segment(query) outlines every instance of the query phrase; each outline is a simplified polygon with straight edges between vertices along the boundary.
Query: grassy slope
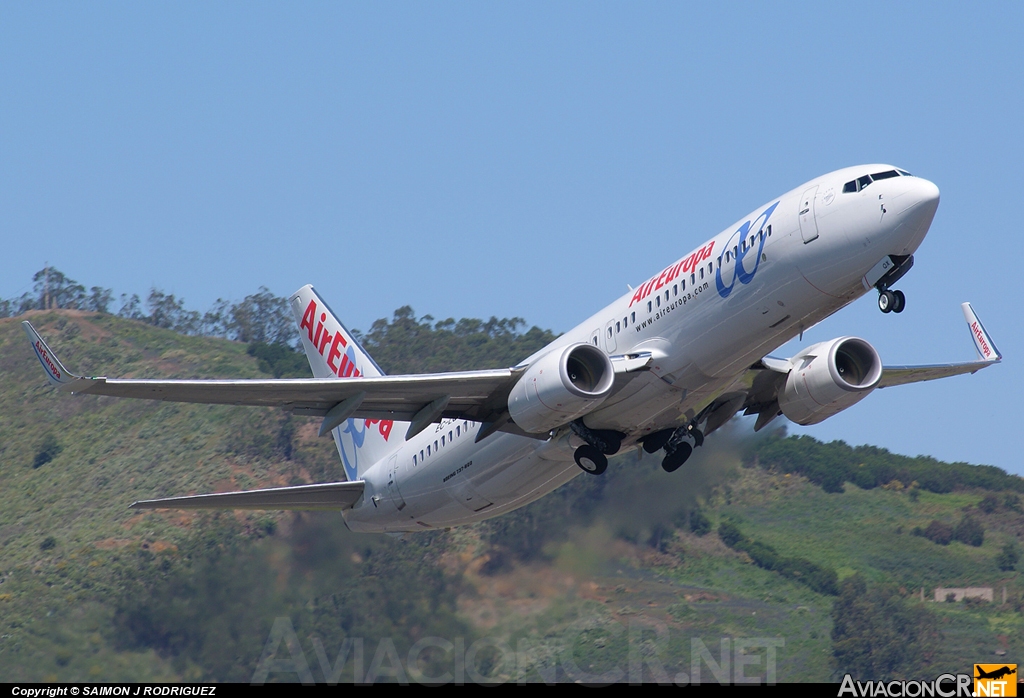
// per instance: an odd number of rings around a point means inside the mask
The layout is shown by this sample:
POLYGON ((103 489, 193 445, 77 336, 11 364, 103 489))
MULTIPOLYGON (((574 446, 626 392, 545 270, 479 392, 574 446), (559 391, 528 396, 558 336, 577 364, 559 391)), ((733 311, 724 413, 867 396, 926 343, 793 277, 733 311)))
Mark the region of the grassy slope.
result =
MULTIPOLYGON (((33 678, 101 677, 108 680, 184 676, 150 651, 142 656, 113 650, 102 633, 109 626, 111 609, 94 599, 117 597, 116 561, 122 551, 143 547, 157 551, 173 550, 192 524, 193 514, 131 512, 126 506, 141 498, 310 480, 301 462, 269 463, 237 455, 236 441, 277 416, 266 411, 210 406, 167 404, 59 394, 48 385, 17 319, 0 320, 0 489, 0 615, 5 626, 0 637, 0 675, 7 680, 33 678), (41 439, 52 432, 64 449, 50 462, 38 468, 31 467, 41 439), (45 551, 40 544, 50 536, 56 544, 45 551)), ((190 337, 109 316, 69 311, 29 313, 29 318, 70 369, 81 374, 129 377, 259 377, 255 360, 245 354, 245 345, 216 339, 190 337)), ((316 471, 331 455, 329 445, 306 440, 307 462, 316 471)), ((240 515, 255 525, 263 515, 240 515)))
MULTIPOLYGON (((468 581, 459 598, 459 610, 479 631, 531 649, 529 671, 542 672, 570 635, 577 663, 591 674, 626 665, 626 634, 615 635, 609 628, 667 629, 668 641, 650 644, 672 677, 689 669, 690 638, 700 637, 717 657, 720 637, 785 637, 779 654, 779 680, 821 680, 829 677, 831 599, 751 564, 748 558, 725 548, 715 535, 675 534, 661 553, 645 545, 643 536, 622 535, 622 511, 642 511, 649 499, 702 498, 715 525, 725 515, 737 517, 744 532, 789 554, 838 569, 842 577, 857 571, 871 579, 896 581, 910 590, 945 585, 1008 586, 1011 596, 1020 595, 1018 574, 998 572, 993 560, 1002 543, 1024 530, 1020 515, 977 513, 987 528, 985 544, 977 550, 956 542, 943 548, 908 532, 936 517, 954 523, 983 496, 978 492, 922 493, 915 503, 904 492, 847 488, 844 494, 828 494, 799 477, 738 468, 738 457, 723 450, 675 475, 662 474, 653 460, 616 459, 606 493, 609 515, 600 524, 569 530, 564 541, 549 545, 547 562, 522 565, 489 577, 478 570, 489 553, 480 527, 455 530, 446 540, 448 564, 468 581)), ((108 633, 123 567, 140 548, 170 555, 200 522, 190 513, 130 513, 126 505, 139 498, 327 479, 337 476, 337 459, 328 441, 315 439, 312 423, 300 422, 292 459, 257 457, 280 424, 279 414, 269 410, 165 404, 61 395, 48 386, 17 319, 0 320, 0 632, 0 675, 4 680, 210 678, 201 667, 147 650, 120 648, 108 633), (31 467, 42 438, 52 432, 64 448, 49 464, 31 467), (40 547, 48 536, 56 542, 50 549, 40 547)), ((261 375, 243 345, 216 339, 187 337, 113 317, 63 311, 31 314, 31 320, 71 369, 84 374, 147 377, 255 377, 261 375)), ((1009 662, 1022 657, 1020 614, 1002 608, 928 604, 941 615, 945 639, 934 655, 936 666, 959 671, 1005 645, 1009 662)), ((246 512, 235 517, 249 529, 259 529, 268 515, 246 512)))

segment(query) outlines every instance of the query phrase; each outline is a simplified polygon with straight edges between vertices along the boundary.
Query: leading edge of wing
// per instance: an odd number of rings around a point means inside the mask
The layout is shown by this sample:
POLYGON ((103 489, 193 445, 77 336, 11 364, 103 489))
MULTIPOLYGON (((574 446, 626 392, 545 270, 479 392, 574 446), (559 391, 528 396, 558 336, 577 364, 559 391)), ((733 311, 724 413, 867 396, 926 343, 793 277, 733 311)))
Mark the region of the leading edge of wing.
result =
POLYGON ((348 378, 306 379, 129 379, 79 376, 67 370, 31 324, 25 320, 23 327, 50 382, 62 391, 91 395, 191 403, 279 407, 310 415, 323 415, 346 399, 361 393, 366 393, 354 417, 407 420, 424 406, 440 396, 449 396, 447 413, 487 413, 490 402, 498 403, 521 373, 520 369, 498 369, 430 374, 348 378))
POLYGON ((208 494, 137 501, 129 506, 136 509, 236 509, 259 510, 340 510, 352 508, 363 494, 364 480, 352 481, 208 494))
POLYGON ((424 405, 440 395, 450 395, 450 409, 457 410, 482 405, 497 391, 511 384, 514 374, 509 368, 495 370, 433 374, 331 379, 275 379, 203 380, 113 379, 103 378, 81 379, 72 392, 83 394, 192 403, 281 407, 312 415, 323 414, 342 401, 359 393, 366 393, 355 416, 397 419, 408 418, 424 405))

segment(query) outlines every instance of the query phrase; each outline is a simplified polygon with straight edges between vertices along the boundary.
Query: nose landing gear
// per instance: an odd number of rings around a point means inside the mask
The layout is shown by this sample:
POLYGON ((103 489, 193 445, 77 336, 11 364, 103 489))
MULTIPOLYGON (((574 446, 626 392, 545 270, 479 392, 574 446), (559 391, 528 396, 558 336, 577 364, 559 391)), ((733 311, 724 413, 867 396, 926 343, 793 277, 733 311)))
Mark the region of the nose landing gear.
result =
POLYGON ((904 293, 898 290, 885 290, 880 292, 878 300, 879 309, 884 313, 889 313, 891 312, 900 313, 905 309, 906 303, 906 299, 904 293))

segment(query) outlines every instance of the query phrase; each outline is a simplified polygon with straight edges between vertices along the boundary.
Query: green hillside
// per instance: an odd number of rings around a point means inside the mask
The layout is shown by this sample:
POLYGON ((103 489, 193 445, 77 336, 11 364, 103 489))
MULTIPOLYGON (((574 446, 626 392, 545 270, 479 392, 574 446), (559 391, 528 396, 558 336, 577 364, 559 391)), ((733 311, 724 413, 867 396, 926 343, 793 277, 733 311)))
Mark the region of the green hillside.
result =
MULTIPOLYGON (((341 468, 330 440, 316 438, 317 422, 262 409, 166 404, 58 394, 48 385, 19 324, 23 317, 0 319, 0 673, 4 680, 251 680, 286 618, 315 681, 363 679, 370 668, 381 679, 440 675, 453 669, 451 655, 430 637, 474 647, 470 677, 623 680, 632 662, 650 680, 687 681, 702 647, 718 662, 723 638, 732 652, 738 638, 769 638, 777 655, 777 681, 827 680, 840 668, 881 677, 967 670, 976 661, 1015 661, 1022 657, 1021 587, 1015 561, 1024 527, 1021 479, 993 469, 898 456, 879 449, 772 436, 754 438, 736 423, 711 437, 681 472, 665 474, 654 457, 617 456, 604 477, 582 476, 525 509, 477 526, 400 538, 350 534, 337 514, 132 512, 126 508, 134 499, 338 479, 341 468), (921 603, 935 587, 993 586, 997 603, 921 603), (346 640, 363 642, 363 669, 335 661, 346 640), (832 587, 812 584, 807 570, 833 575, 832 587), (908 641, 886 645, 898 620, 908 641), (403 662, 396 672, 387 660, 390 651, 403 662), (409 650, 426 648, 408 665, 409 650)), ((69 368, 80 373, 132 377, 259 377, 285 364, 238 341, 181 334, 138 321, 87 311, 61 310, 26 313, 69 368)), ((363 336, 388 371, 437 370, 507 364, 544 345, 553 335, 512 320, 434 322, 402 309, 363 336)), ((766 650, 756 650, 746 675, 765 675, 766 650)), ((277 671, 267 680, 299 680, 301 674, 277 671)), ((701 659, 704 681, 714 677, 708 662, 701 659)), ((282 644, 276 659, 290 658, 282 644)))

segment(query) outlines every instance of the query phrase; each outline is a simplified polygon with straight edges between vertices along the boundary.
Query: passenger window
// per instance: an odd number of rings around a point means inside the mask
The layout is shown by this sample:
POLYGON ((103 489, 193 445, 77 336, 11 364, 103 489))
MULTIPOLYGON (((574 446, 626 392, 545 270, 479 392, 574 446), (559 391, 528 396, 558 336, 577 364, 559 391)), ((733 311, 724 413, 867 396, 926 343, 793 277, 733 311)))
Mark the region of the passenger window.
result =
POLYGON ((703 266, 700 270, 700 278, 703 279, 704 277, 704 271, 703 266))
POLYGON ((453 439, 452 436, 452 431, 449 431, 448 437, 449 441, 449 445, 453 439))
POLYGON ((673 296, 678 296, 678 284, 674 284, 673 286, 672 293, 673 291, 673 296))
POLYGON ((436 439, 434 442, 434 447, 435 453, 438 449, 438 443, 436 439))
POLYGON ((652 310, 652 302, 650 301, 649 300, 647 305, 648 307, 648 312, 651 312, 652 310))
POLYGON ((713 272, 713 263, 710 263, 709 261, 708 269, 708 273, 710 276, 713 272))
POLYGON ((670 293, 668 289, 666 289, 665 295, 665 299, 666 303, 668 302, 670 297, 670 293))
POLYGON ((728 263, 731 259, 731 252, 727 251, 726 254, 726 260, 728 263))
POLYGON ((428 444, 426 451, 427 451, 427 455, 430 456, 431 454, 431 446, 428 444))
POLYGON ((424 459, 424 452, 421 448, 420 455, 420 461, 422 462, 424 459))
POLYGON ((619 322, 617 320, 615 328, 615 332, 618 333, 621 331, 621 326, 619 322))
POLYGON ((461 436, 461 425, 457 425, 456 430, 456 436, 461 436))
POLYGON ((767 228, 767 233, 769 238, 770 237, 772 233, 772 227, 770 224, 767 228))
POLYGON ((691 273, 691 286, 692 286, 696 284, 696 274, 691 273))
POLYGON ((444 446, 445 444, 445 437, 446 436, 442 435, 441 440, 441 446, 444 446))
POLYGON ((608 338, 611 339, 613 335, 613 330, 610 326, 607 331, 608 338))
POLYGON ((631 322, 634 322, 635 324, 635 311, 631 313, 631 322))
POLYGON ((659 307, 661 306, 660 294, 655 298, 656 306, 659 307))
POLYGON ((413 459, 413 463, 415 467, 418 464, 417 457, 414 453, 413 459))
POLYGON ((686 285, 686 281, 684 278, 681 283, 681 287, 683 291, 685 291, 686 285))

